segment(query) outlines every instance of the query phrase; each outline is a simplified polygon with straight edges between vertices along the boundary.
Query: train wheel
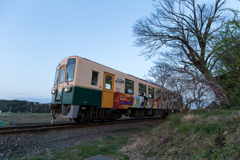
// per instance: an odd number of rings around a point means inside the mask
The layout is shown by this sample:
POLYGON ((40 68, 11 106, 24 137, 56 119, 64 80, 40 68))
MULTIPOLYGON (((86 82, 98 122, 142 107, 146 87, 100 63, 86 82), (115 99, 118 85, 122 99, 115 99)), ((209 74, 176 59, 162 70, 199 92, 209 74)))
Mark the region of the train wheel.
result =
POLYGON ((81 121, 81 117, 79 115, 77 118, 73 118, 73 119, 76 123, 80 123, 81 121))
POLYGON ((56 109, 53 109, 52 111, 52 115, 55 120, 57 118, 59 114, 56 109))

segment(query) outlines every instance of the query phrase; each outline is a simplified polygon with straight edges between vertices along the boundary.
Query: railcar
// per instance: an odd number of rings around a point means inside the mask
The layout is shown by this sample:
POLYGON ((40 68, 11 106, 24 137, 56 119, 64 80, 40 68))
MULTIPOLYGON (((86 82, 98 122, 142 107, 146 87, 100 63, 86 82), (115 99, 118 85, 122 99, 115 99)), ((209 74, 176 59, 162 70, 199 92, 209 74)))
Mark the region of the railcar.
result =
POLYGON ((62 60, 57 66, 55 75, 54 84, 51 92, 52 98, 50 108, 54 119, 58 115, 72 119, 78 123, 82 121, 101 120, 115 120, 121 118, 123 115, 137 118, 147 116, 164 116, 170 113, 179 111, 180 109, 175 96, 168 90, 157 85, 131 75, 124 73, 84 58, 76 56, 72 56, 62 60))

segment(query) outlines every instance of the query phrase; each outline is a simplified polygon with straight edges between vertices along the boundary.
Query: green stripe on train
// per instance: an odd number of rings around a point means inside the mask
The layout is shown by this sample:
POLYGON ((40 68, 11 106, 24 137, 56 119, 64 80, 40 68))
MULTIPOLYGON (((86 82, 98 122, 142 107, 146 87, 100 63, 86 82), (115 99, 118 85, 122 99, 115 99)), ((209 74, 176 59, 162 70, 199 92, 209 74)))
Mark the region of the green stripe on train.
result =
POLYGON ((99 107, 97 108, 101 108, 102 91, 98 90, 91 89, 80 87, 72 87, 72 92, 65 92, 63 87, 60 93, 56 90, 56 94, 53 94, 52 97, 52 104, 65 104, 80 105, 97 106, 99 107), (57 97, 60 96, 61 98, 59 102, 55 101, 56 97, 57 97))

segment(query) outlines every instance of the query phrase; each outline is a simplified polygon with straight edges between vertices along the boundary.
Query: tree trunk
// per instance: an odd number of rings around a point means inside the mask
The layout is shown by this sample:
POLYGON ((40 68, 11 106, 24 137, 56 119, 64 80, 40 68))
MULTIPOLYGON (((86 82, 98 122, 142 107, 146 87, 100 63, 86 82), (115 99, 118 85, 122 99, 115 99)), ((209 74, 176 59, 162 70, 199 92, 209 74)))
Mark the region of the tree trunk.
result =
POLYGON ((219 100, 221 104, 229 104, 228 98, 226 93, 221 86, 215 77, 213 77, 213 76, 209 70, 207 69, 209 68, 205 68, 199 71, 205 76, 205 77, 208 82, 206 82, 210 85, 216 96, 219 100))

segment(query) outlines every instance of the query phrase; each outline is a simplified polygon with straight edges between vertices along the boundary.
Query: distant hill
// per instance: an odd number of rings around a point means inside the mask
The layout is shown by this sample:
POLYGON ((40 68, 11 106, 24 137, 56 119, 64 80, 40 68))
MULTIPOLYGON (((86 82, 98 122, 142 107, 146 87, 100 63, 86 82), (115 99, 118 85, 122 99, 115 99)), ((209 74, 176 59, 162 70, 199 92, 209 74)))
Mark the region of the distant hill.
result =
POLYGON ((31 98, 17 97, 19 98, 14 97, 10 99, 13 100, 19 100, 33 102, 46 103, 50 103, 51 101, 51 99, 49 98, 31 98))
POLYGON ((11 107, 11 112, 17 113, 18 112, 31 112, 31 108, 33 113, 45 113, 45 108, 47 113, 50 113, 49 107, 49 103, 44 103, 34 102, 23 100, 5 100, 1 99, 0 102, 0 110, 2 110, 2 112, 6 112, 10 110, 11 107))

